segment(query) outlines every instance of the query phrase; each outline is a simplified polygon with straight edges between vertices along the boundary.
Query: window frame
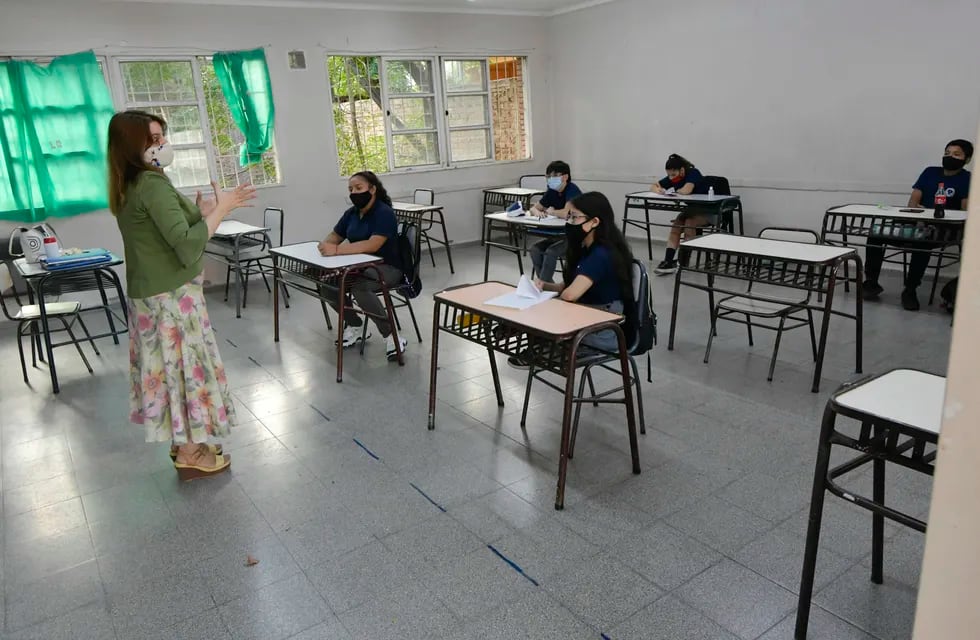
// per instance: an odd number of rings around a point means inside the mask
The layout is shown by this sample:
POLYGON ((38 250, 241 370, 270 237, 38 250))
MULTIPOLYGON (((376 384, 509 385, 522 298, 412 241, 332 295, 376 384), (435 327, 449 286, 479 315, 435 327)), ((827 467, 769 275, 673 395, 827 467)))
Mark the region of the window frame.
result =
POLYGON ((437 67, 439 63, 438 56, 378 56, 382 103, 385 119, 385 131, 388 156, 389 172, 400 171, 436 169, 444 166, 446 157, 445 142, 445 133, 440 124, 440 114, 444 108, 440 100, 440 80, 437 67), (392 93, 389 86, 387 68, 388 62, 424 62, 429 63, 432 84, 431 91, 423 93, 392 93), (436 151, 438 158, 437 163, 404 166, 400 167, 396 166, 396 160, 394 151, 395 135, 436 134, 436 151), (436 125, 432 128, 395 130, 392 123, 394 116, 391 107, 391 100, 408 99, 420 99, 432 98, 433 106, 433 117, 436 125))
MULTIPOLYGON (((213 178, 218 176, 217 151, 214 146, 210 120, 207 110, 199 57, 211 57, 202 53, 171 54, 143 54, 127 52, 108 56, 108 82, 114 103, 120 109, 143 109, 162 106, 191 106, 191 102, 129 102, 122 70, 123 63, 189 62, 191 66, 197 106, 203 139, 203 144, 173 145, 175 150, 204 148, 209 174, 213 178)), ((274 144, 278 182, 274 184, 254 185, 256 189, 274 188, 286 186, 282 171, 280 157, 280 146, 277 139, 274 144)), ((177 187, 182 193, 191 194, 199 190, 210 189, 210 184, 177 187)))
MULTIPOLYGON (((407 53, 328 50, 323 53, 322 60, 331 114, 334 107, 332 88, 330 81, 328 59, 334 57, 373 57, 378 59, 385 127, 386 145, 388 152, 388 170, 385 175, 400 175, 425 172, 431 172, 483 166, 513 164, 530 162, 534 160, 532 137, 532 119, 529 92, 528 52, 481 53, 477 54, 462 52, 429 52, 423 51, 407 53), (390 60, 430 60, 434 60, 433 88, 435 92, 438 139, 440 163, 435 165, 423 165, 395 168, 392 148, 387 83, 386 62, 390 60), (494 145, 492 90, 489 63, 493 57, 514 57, 519 59, 522 65, 522 94, 525 118, 524 126, 527 139, 527 158, 513 160, 497 160, 494 145), (484 66, 487 102, 488 126, 449 127, 448 94, 445 88, 445 76, 443 63, 448 60, 455 61, 481 61, 484 66), (488 130, 490 158, 473 160, 455 161, 451 158, 450 143, 450 130, 488 130)), ((331 126, 334 143, 334 156, 339 165, 339 146, 335 129, 331 126)), ((480 92, 460 92, 452 95, 478 95, 480 92)), ((348 176, 337 176, 342 180, 347 180, 348 176)))
MULTIPOLYGON (((441 56, 440 61, 441 80, 443 80, 444 112, 444 117, 447 134, 447 145, 448 161, 450 166, 467 166, 485 164, 492 164, 496 162, 496 154, 494 139, 492 92, 490 74, 489 57, 483 56, 441 56), (480 62, 483 70, 483 91, 462 91, 450 92, 445 77, 445 62, 480 62), (482 96, 485 100, 486 125, 468 125, 455 127, 450 124, 449 97, 465 97, 467 96, 482 96), (488 157, 470 160, 463 160, 457 161, 452 158, 452 135, 454 131, 487 131, 488 157)), ((525 110, 527 110, 527 102, 525 93, 525 110)))

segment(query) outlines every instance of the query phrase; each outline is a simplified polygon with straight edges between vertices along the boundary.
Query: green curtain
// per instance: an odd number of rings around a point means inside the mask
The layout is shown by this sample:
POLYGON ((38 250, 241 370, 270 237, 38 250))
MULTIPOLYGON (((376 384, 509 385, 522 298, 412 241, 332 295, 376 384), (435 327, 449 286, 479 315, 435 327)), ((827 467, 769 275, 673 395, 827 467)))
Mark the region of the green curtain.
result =
POLYGON ((262 161, 262 154, 272 148, 275 112, 270 79, 264 49, 260 48, 254 50, 216 53, 212 58, 215 72, 233 119, 244 136, 245 141, 241 148, 240 165, 245 167, 262 161))
POLYGON ((55 58, 47 67, 33 62, 12 60, 0 63, 0 219, 34 222, 49 217, 65 217, 107 208, 106 140, 108 123, 114 112, 111 96, 98 62, 92 51, 55 58))

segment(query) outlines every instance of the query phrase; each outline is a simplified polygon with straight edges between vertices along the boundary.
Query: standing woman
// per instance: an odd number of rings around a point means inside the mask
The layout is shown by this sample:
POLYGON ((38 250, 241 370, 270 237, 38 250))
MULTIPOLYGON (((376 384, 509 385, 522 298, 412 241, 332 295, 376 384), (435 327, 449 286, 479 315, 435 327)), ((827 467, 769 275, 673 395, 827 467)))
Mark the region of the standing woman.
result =
POLYGON ((220 454, 220 446, 208 446, 208 437, 227 435, 235 420, 235 411, 203 295, 202 261, 205 245, 223 219, 255 197, 254 187, 245 184, 230 192, 221 192, 213 182, 215 199, 203 200, 199 192, 195 205, 178 192, 163 172, 175 155, 166 138, 166 122, 158 116, 140 111, 127 111, 114 114, 108 129, 109 202, 125 244, 131 368, 131 422, 144 426, 146 442, 172 441, 171 454, 180 479, 185 481, 221 473, 230 467, 230 456, 220 454))

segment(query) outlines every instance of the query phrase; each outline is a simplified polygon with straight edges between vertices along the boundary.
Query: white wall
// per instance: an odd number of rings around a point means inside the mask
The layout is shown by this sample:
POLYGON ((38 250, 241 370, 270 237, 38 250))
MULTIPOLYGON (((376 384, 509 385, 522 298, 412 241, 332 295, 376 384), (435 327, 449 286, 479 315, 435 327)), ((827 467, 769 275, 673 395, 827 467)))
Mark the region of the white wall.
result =
MULTIPOLYGON (((533 35, 545 28, 544 18, 528 18, 301 9, 90 2, 31 2, 4 0, 0 25, 0 55, 60 54, 93 48, 98 55, 128 52, 199 54, 269 45, 266 49, 276 105, 276 139, 284 185, 260 189, 257 208, 238 217, 259 220, 263 205, 282 205, 287 213, 286 240, 295 241, 324 237, 348 204, 346 180, 339 177, 325 62, 327 52, 387 53, 400 51, 483 54, 528 53, 527 77, 532 112, 539 122, 548 122, 548 58, 543 44, 531 45, 533 35), (286 51, 305 49, 308 69, 301 71, 288 70, 286 51)), ((514 183, 524 173, 540 173, 551 154, 550 128, 543 126, 533 128, 534 161, 383 177, 386 186, 393 195, 410 194, 415 187, 434 187, 439 202, 445 205, 451 239, 459 243, 479 239, 483 187, 514 183)), ((121 251, 121 241, 112 216, 104 211, 53 222, 67 245, 102 246, 121 251)), ((0 222, 0 238, 13 225, 0 222)))
POLYGON ((831 205, 849 202, 904 204, 912 184, 924 166, 938 163, 947 140, 974 135, 980 111, 980 87, 975 64, 961 53, 976 36, 973 25, 980 16, 980 4, 974 0, 820 0, 690 0, 678 3, 644 0, 621 0, 555 18, 550 23, 556 155, 566 158, 584 186, 603 188, 618 207, 625 193, 648 185, 652 176, 661 174, 667 154, 682 153, 707 173, 728 176, 745 202, 747 224, 754 228, 776 223, 819 228, 822 212, 831 205))

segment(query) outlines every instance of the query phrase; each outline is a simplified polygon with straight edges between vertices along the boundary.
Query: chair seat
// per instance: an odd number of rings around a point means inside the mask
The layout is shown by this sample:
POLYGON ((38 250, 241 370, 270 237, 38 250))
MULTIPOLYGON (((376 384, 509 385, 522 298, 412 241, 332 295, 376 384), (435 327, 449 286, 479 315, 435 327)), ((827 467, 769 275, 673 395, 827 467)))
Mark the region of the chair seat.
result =
MULTIPOLYGON (((71 315, 77 313, 80 309, 80 303, 76 301, 68 301, 66 302, 57 302, 45 304, 45 312, 47 316, 52 317, 71 315)), ((15 314, 14 319, 19 321, 30 320, 35 320, 41 317, 39 305, 25 305, 15 314)))
POLYGON ((718 302, 718 308, 723 310, 763 317, 777 317, 791 312, 800 307, 803 303, 790 301, 784 303, 754 299, 741 296, 733 296, 722 299, 718 302))
MULTIPOLYGON (((269 251, 260 245, 250 246, 241 245, 238 252, 239 261, 243 262, 247 260, 252 260, 271 257, 269 251)), ((207 248, 207 253, 214 255, 219 255, 229 259, 233 258, 235 254, 233 245, 223 243, 218 244, 211 242, 207 248)))

